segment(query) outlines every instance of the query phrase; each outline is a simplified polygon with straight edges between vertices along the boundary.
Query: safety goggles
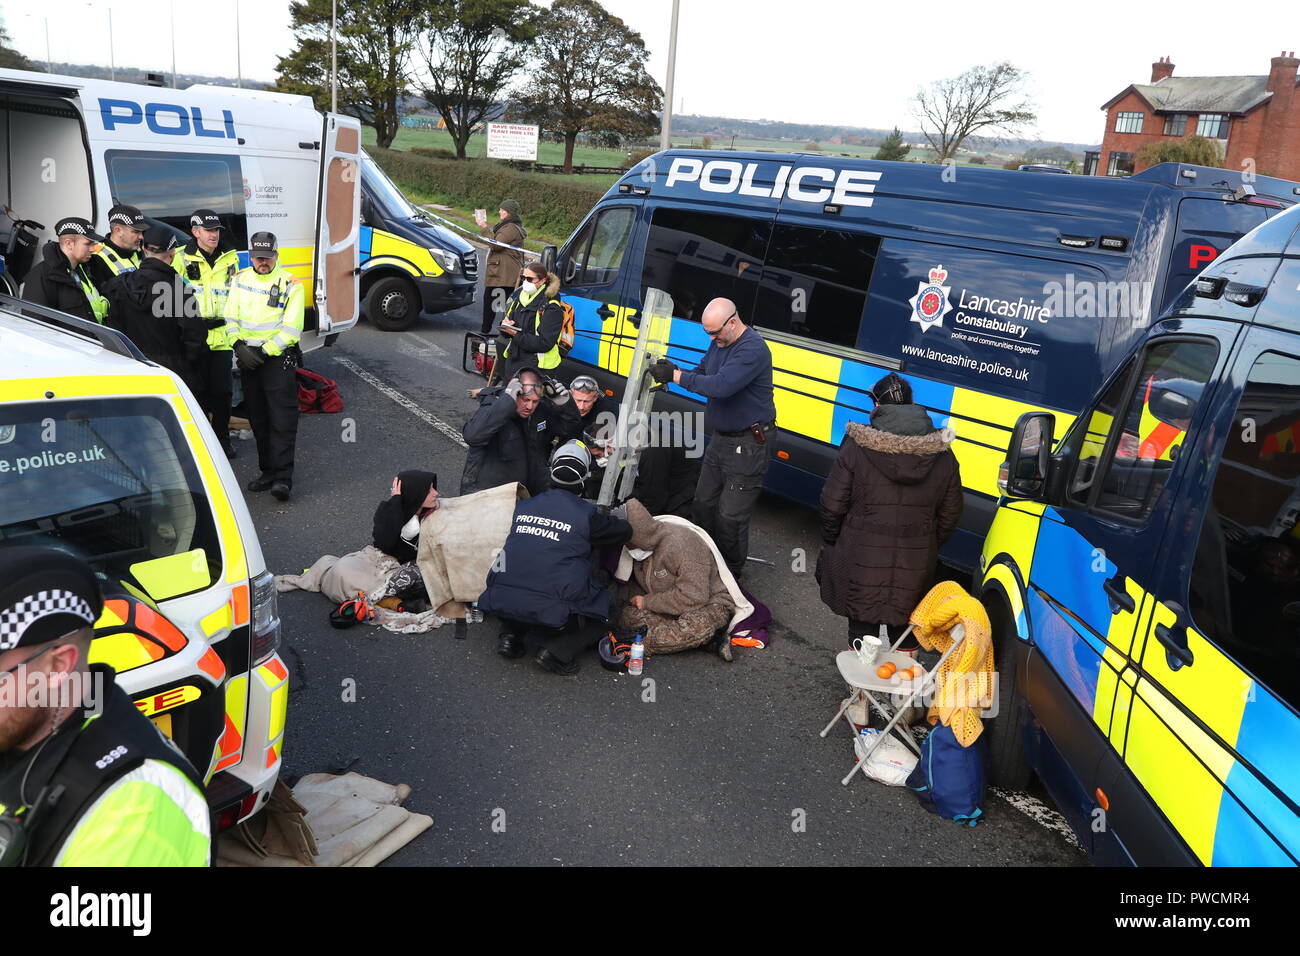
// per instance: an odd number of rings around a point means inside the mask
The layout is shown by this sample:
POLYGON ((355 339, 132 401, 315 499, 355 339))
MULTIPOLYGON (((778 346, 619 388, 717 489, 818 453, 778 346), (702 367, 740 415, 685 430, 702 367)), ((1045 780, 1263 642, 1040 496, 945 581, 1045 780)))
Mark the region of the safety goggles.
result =
POLYGON ((521 383, 518 394, 522 396, 537 396, 542 394, 542 386, 538 384, 523 384, 521 383))
POLYGON ((579 375, 572 380, 569 387, 570 391, 593 392, 600 392, 599 385, 593 377, 586 375, 579 375))

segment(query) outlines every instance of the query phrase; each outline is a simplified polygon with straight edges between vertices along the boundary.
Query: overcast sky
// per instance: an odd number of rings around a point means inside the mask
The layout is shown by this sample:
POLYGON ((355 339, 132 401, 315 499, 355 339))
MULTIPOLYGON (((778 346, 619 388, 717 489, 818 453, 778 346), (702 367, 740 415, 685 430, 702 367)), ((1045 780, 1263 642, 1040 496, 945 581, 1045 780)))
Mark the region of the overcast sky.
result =
MULTIPOLYGON (((1117 6, 995 0, 927 0, 911 3, 853 3, 816 0, 777 3, 752 0, 681 0, 675 100, 685 113, 862 126, 918 128, 909 103, 919 85, 1003 58, 1030 72, 1028 88, 1040 119, 1029 135, 1080 143, 1100 143, 1102 132, 1101 104, 1132 82, 1149 82, 1151 62, 1170 54, 1180 75, 1266 75, 1270 57, 1300 46, 1300 21, 1289 4, 1252 2, 1235 7, 1200 0, 1117 6), (1291 33, 1278 28, 1287 21, 1295 24, 1291 33)), ((0 10, 18 49, 33 59, 44 59, 46 22, 53 61, 108 63, 108 11, 112 11, 113 47, 118 64, 167 71, 171 69, 169 0, 2 0, 0 10)), ((235 0, 174 3, 177 65, 183 72, 235 75, 235 0), (215 14, 224 7, 231 12, 224 27, 215 14)), ((292 47, 287 0, 239 0, 243 76, 272 81, 278 56, 292 47)), ((641 33, 651 53, 649 69, 664 84, 672 0, 605 0, 605 6, 641 33)))

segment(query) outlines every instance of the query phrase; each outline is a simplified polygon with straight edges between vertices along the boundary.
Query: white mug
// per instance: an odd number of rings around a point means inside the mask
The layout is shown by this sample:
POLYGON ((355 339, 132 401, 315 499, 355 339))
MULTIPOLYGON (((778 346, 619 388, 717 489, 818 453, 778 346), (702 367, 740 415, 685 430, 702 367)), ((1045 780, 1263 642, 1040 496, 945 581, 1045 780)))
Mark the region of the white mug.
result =
POLYGON ((852 647, 865 667, 870 667, 876 660, 882 647, 882 642, 879 638, 869 635, 865 635, 852 641, 852 647))

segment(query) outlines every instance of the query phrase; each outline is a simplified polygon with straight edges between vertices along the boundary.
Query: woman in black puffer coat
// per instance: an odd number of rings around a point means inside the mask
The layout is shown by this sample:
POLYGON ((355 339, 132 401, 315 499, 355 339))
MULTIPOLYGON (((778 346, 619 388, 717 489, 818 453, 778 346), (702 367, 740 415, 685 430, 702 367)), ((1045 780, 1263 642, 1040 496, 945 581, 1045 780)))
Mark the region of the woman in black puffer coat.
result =
MULTIPOLYGON (((872 389, 877 402, 869 424, 849 423, 837 460, 828 477, 819 502, 824 547, 817 565, 822 600, 833 612, 849 619, 849 641, 866 634, 877 635, 881 624, 888 625, 891 643, 906 626, 910 613, 933 582, 939 547, 956 529, 964 504, 958 463, 950 448, 954 435, 950 429, 937 429, 924 408, 911 403, 911 389, 907 382, 891 372, 872 389)), ((900 649, 917 647, 911 636, 900 649)))

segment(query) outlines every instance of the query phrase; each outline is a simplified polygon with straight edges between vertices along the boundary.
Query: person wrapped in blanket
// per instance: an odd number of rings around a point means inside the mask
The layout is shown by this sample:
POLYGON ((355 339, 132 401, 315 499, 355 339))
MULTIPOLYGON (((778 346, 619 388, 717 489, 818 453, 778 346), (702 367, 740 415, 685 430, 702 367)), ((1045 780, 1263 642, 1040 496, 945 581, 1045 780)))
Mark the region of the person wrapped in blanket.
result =
POLYGON ((388 579, 388 596, 378 603, 390 609, 404 608, 409 611, 423 611, 427 600, 423 579, 416 563, 419 543, 420 521, 439 507, 439 496, 436 473, 419 470, 401 471, 393 480, 390 497, 379 505, 374 514, 372 537, 375 548, 403 563, 388 579))
MULTIPOLYGON (((626 586, 629 598, 620 615, 619 624, 625 631, 643 631, 647 654, 667 654, 713 644, 737 608, 720 574, 714 554, 703 538, 686 526, 657 521, 636 498, 626 501, 627 519, 633 533, 626 546, 634 561, 632 576, 626 586)), ((730 641, 724 630, 717 642, 718 654, 731 661, 730 641)))

